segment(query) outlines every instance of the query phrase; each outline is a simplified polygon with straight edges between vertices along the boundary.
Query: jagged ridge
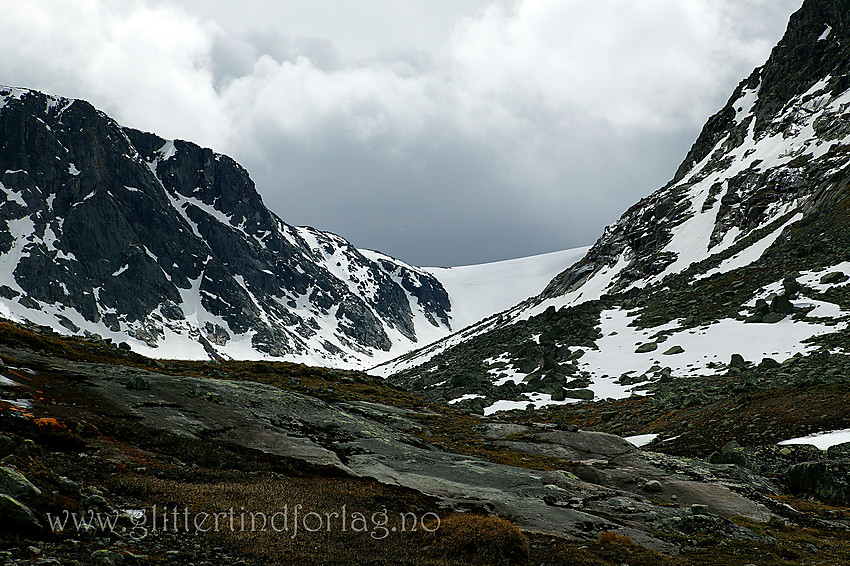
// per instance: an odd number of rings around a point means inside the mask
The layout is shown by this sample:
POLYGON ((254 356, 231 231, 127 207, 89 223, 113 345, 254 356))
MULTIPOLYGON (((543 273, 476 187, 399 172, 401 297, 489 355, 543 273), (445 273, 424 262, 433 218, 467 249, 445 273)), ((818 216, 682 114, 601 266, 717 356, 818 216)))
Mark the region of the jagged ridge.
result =
POLYGON ((73 332, 90 331, 118 340, 129 338, 133 347, 154 355, 180 357, 268 355, 329 365, 357 366, 374 357, 409 349, 424 324, 449 330, 450 301, 440 282, 426 272, 386 257, 373 261, 340 237, 313 229, 291 227, 267 210, 246 171, 232 159, 187 142, 167 140, 121 126, 85 101, 65 99, 23 89, 0 88, 0 211, 1 313, 73 332))

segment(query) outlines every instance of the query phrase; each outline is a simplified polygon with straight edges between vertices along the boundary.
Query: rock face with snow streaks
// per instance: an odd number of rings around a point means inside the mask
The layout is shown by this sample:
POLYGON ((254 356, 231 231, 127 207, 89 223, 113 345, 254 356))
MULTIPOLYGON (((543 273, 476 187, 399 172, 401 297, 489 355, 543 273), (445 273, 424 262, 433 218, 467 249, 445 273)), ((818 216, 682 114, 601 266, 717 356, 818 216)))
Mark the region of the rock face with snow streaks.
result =
POLYGON ((850 301, 841 276, 827 276, 848 269, 850 234, 850 86, 850 1, 807 0, 791 18, 787 32, 765 63, 739 84, 725 106, 710 119, 670 183, 630 208, 606 230, 584 258, 557 275, 539 296, 524 302, 507 313, 375 369, 401 384, 484 412, 571 402, 569 392, 590 389, 599 398, 651 393, 676 378, 698 376, 709 379, 726 370, 732 353, 752 364, 824 352, 835 354, 847 330, 850 301))
POLYGON ((255 357, 267 355, 330 365, 356 366, 375 358, 411 348, 424 324, 448 330, 450 305, 447 293, 434 276, 386 257, 373 261, 339 236, 308 228, 290 227, 266 208, 246 171, 232 159, 187 142, 164 140, 154 135, 124 128, 86 102, 55 97, 29 90, 0 87, 0 313, 75 333, 87 331, 130 342, 137 349, 164 357, 255 357))

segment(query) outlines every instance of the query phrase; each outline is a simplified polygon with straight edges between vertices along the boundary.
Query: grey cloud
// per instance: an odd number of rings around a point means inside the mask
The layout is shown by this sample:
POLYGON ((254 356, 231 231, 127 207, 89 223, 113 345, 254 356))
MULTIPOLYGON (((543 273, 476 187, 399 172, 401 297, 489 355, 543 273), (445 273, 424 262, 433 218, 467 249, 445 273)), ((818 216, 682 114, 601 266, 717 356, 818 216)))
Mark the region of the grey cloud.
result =
POLYGON ((218 90, 223 90, 231 80, 250 75, 258 59, 263 56, 268 56, 278 63, 293 62, 302 57, 307 59, 319 69, 330 73, 341 66, 342 56, 329 39, 314 37, 292 37, 272 27, 255 27, 237 32, 226 33, 219 29, 214 36, 210 54, 215 85, 218 90))
POLYGON ((589 244, 626 208, 669 180, 706 118, 723 105, 737 82, 765 59, 800 0, 598 0, 592 3, 576 0, 467 0, 436 5, 422 0, 345 3, 323 20, 321 11, 331 0, 317 0, 296 10, 291 3, 249 1, 239 4, 193 0, 97 0, 72 6, 61 0, 37 0, 7 5, 0 29, 0 55, 0 81, 88 99, 127 125, 194 141, 232 155, 249 169, 268 205, 288 222, 335 231, 360 246, 376 248, 413 263, 449 265, 499 259, 589 244))

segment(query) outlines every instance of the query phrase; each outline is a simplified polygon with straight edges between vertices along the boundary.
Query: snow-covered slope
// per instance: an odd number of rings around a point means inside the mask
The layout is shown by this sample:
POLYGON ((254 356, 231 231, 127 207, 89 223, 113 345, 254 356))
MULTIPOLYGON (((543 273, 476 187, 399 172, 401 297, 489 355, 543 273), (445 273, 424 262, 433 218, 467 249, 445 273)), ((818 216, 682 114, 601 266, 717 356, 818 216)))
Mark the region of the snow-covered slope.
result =
POLYGON ((711 118, 671 182, 632 207, 606 231, 580 262, 556 276, 539 296, 521 304, 498 319, 487 320, 428 347, 402 357, 374 370, 407 386, 484 410, 576 401, 573 397, 622 397, 646 391, 655 381, 691 375, 713 375, 724 370, 733 353, 757 364, 763 357, 779 360, 821 351, 830 338, 846 331, 850 306, 839 274, 831 284, 820 285, 822 276, 845 270, 848 253, 850 155, 850 1, 807 0, 767 62, 739 85, 724 108, 711 118))
POLYGON ((590 247, 582 247, 529 257, 484 264, 449 268, 430 267, 424 269, 438 279, 449 294, 452 303, 451 322, 455 330, 459 330, 512 307, 532 296, 538 295, 551 280, 556 275, 582 258, 590 247))

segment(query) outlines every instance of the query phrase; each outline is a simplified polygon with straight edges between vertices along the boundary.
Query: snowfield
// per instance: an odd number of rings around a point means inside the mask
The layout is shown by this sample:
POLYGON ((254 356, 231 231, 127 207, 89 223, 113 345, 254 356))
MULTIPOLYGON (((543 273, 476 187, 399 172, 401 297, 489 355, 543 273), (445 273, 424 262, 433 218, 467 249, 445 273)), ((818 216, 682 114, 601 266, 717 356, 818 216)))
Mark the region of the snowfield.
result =
POLYGON ((584 257, 590 247, 581 247, 546 254, 498 262, 450 268, 430 267, 424 269, 436 277, 448 292, 452 303, 451 319, 453 329, 457 331, 497 313, 504 311, 533 296, 539 294, 554 277, 584 257))

